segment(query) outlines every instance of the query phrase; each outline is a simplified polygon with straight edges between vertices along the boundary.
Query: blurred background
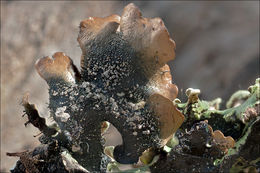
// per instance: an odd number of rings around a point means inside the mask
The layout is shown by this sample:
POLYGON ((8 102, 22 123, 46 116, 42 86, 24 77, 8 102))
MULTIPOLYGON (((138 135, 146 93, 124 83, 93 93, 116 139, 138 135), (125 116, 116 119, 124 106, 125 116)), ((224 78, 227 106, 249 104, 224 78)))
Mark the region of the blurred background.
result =
MULTIPOLYGON (((40 132, 30 125, 25 129, 24 124, 28 119, 22 117, 23 109, 20 102, 24 92, 30 91, 30 102, 36 104, 41 116, 49 117, 47 106, 48 100, 48 88, 46 83, 36 72, 34 65, 37 59, 47 55, 51 55, 57 51, 63 51, 73 59, 75 64, 79 67, 81 51, 76 40, 80 21, 90 16, 103 17, 112 14, 121 14, 123 9, 130 1, 89 1, 85 2, 79 1, 42 1, 38 2, 26 1, 1 1, 1 163, 0 172, 6 172, 13 167, 18 158, 6 157, 5 152, 18 152, 32 149, 40 143, 33 136, 40 132)), ((259 1, 231 1, 227 2, 223 1, 203 1, 198 2, 158 1, 136 1, 135 4, 141 9, 143 16, 151 18, 156 17, 162 18, 171 36, 177 43, 176 58, 173 62, 169 62, 172 70, 173 80, 178 86, 180 100, 185 101, 185 90, 190 87, 201 89, 201 98, 210 100, 220 96, 225 102, 233 92, 239 89, 245 89, 252 84, 259 75, 259 1)), ((106 134, 110 137, 107 144, 111 145, 118 141, 118 136, 113 134, 115 130, 111 129, 106 134)))

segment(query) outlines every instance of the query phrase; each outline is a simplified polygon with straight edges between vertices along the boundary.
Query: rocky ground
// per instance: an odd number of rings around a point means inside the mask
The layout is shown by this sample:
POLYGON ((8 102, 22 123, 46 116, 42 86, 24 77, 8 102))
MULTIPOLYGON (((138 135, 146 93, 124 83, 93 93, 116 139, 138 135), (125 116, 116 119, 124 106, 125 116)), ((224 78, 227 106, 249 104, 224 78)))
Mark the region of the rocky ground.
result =
MULTIPOLYGON (((47 84, 39 76, 34 68, 34 64, 37 59, 57 51, 63 51, 72 58, 78 67, 81 53, 76 40, 80 21, 90 16, 98 16, 103 17, 114 13, 121 14, 123 8, 128 2, 54 2, 45 1, 35 2, 1 1, 1 168, 1 172, 6 172, 15 164, 16 158, 6 156, 5 152, 16 152, 34 148, 39 143, 37 139, 31 137, 39 133, 32 125, 24 129, 25 118, 22 118, 23 108, 19 105, 24 91, 30 91, 30 101, 36 104, 42 116, 48 116, 47 104, 41 104, 48 102, 48 95, 47 84)), ((174 63, 170 62, 173 73, 173 79, 180 89, 180 98, 184 99, 184 92, 188 87, 200 88, 202 92, 201 97, 205 99, 212 99, 216 97, 221 97, 225 100, 235 91, 239 89, 246 89, 259 75, 259 2, 159 2, 151 1, 141 2, 134 2, 142 11, 145 17, 161 17, 177 45, 176 51, 177 55, 174 63)), ((116 141, 113 129, 107 132, 110 137, 108 141, 109 145, 116 141)))

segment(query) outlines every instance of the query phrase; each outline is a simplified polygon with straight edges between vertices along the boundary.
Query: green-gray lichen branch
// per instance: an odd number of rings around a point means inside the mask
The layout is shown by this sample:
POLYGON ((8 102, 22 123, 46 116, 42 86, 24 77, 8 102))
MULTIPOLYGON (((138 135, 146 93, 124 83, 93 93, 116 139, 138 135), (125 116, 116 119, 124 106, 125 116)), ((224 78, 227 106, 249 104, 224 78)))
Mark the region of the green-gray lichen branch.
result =
POLYGON ((249 169, 259 171, 260 158, 259 149, 259 130, 259 79, 257 79, 256 84, 250 87, 248 91, 240 91, 232 96, 225 110, 219 110, 221 99, 210 101, 204 101, 199 99, 200 90, 191 88, 186 91, 188 99, 186 103, 182 103, 177 99, 178 89, 176 85, 172 84, 172 77, 167 62, 175 58, 175 43, 171 38, 161 18, 143 18, 140 11, 134 4, 130 4, 125 7, 121 16, 113 15, 104 18, 90 17, 80 23, 78 40, 82 53, 80 71, 73 63, 71 58, 62 52, 58 52, 53 55, 42 58, 36 62, 35 67, 39 74, 49 85, 49 105, 50 113, 56 124, 51 127, 45 124, 45 119, 40 116, 34 104, 30 104, 27 95, 23 98, 23 106, 28 117, 28 121, 42 132, 40 139, 41 145, 33 150, 16 153, 6 153, 10 156, 16 156, 20 158, 12 172, 107 172, 120 172, 122 164, 132 164, 134 168, 127 172, 149 171, 154 172, 185 172, 189 171, 202 172, 220 172, 249 169), (109 123, 113 124, 121 134, 123 141, 123 145, 104 147, 104 139, 102 135, 109 126, 109 123), (237 162, 242 162, 243 167, 236 166, 237 162), (246 153, 254 151, 252 155, 246 153))

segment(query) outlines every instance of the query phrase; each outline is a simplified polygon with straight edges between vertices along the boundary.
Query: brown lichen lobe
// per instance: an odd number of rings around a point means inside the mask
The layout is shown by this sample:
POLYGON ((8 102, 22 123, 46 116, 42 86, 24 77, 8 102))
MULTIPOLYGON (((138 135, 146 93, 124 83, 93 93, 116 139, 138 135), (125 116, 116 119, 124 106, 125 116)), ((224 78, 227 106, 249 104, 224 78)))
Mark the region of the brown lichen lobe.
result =
POLYGON ((78 71, 74 69, 76 68, 72 61, 70 57, 66 56, 65 53, 61 52, 56 52, 56 53, 51 56, 53 57, 50 57, 48 56, 40 59, 35 63, 35 67, 40 76, 47 81, 51 80, 52 79, 61 79, 67 82, 71 83, 75 83, 75 78, 78 77, 78 71))
MULTIPOLYGON (((80 22, 80 27, 79 25, 80 30, 79 35, 77 39, 81 48, 82 52, 83 55, 87 53, 86 50, 85 45, 89 44, 89 42, 93 41, 95 38, 100 37, 102 37, 101 38, 111 34, 115 33, 119 25, 120 17, 121 16, 115 15, 110 15, 112 16, 104 17, 105 18, 97 17, 90 17, 80 22)), ((82 57, 81 61, 85 60, 84 59, 84 57, 82 57)))
POLYGON ((218 144, 220 149, 226 154, 227 154, 229 148, 233 148, 235 146, 235 142, 233 138, 230 136, 225 137, 223 133, 219 130, 215 130, 217 131, 214 131, 212 137, 213 135, 213 138, 217 144, 218 144))
POLYGON ((163 144, 164 146, 181 125, 184 120, 184 116, 179 112, 173 104, 172 101, 166 98, 159 94, 153 94, 150 98, 149 100, 152 108, 155 112, 155 114, 159 117, 160 125, 160 138, 163 139, 163 144))
POLYGON ((132 3, 125 7, 120 21, 120 32, 122 32, 125 39, 129 41, 132 47, 139 52, 143 52, 145 60, 144 58, 145 63, 158 64, 159 67, 165 65, 169 61, 175 59, 175 42, 171 39, 167 30, 161 18, 155 18, 151 19, 142 17, 142 15, 139 9, 132 3))

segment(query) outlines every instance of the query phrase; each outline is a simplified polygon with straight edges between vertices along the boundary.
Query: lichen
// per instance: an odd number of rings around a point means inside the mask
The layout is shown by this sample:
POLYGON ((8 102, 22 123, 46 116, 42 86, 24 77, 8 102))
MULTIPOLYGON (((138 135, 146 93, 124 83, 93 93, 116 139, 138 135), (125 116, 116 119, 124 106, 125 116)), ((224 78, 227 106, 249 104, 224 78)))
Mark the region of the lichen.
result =
POLYGON ((28 102, 28 93, 24 97, 22 103, 28 118, 26 125, 30 123, 40 130, 42 135, 38 140, 42 143, 32 151, 28 151, 17 153, 8 153, 9 156, 16 156, 20 158, 12 172, 102 172, 122 172, 120 165, 125 164, 133 164, 134 168, 123 172, 143 172, 147 171, 156 172, 221 172, 243 170, 259 170, 260 142, 259 130, 260 79, 246 91, 239 91, 232 95, 227 104, 227 109, 220 111, 222 99, 218 98, 211 101, 199 100, 200 90, 190 88, 186 90, 187 100, 184 104, 177 98, 178 90, 177 86, 172 83, 172 77, 167 62, 175 58, 175 42, 171 39, 163 21, 159 18, 150 19, 142 17, 140 10, 134 4, 130 4, 125 7, 121 16, 113 15, 104 18, 90 17, 80 23, 78 39, 79 45, 82 51, 80 72, 75 65, 71 58, 62 52, 58 52, 49 57, 45 57, 38 60, 35 65, 37 72, 47 83, 49 87, 49 107, 51 116, 55 122, 53 126, 48 126, 38 112, 35 105, 28 102), (123 141, 123 145, 104 147, 105 140, 103 135, 111 122, 121 134, 123 141))
MULTIPOLYGON (((255 85, 250 86, 248 89, 250 93, 247 97, 249 98, 241 104, 235 107, 233 107, 224 111, 224 112, 222 113, 226 115, 224 117, 227 122, 232 121, 240 121, 244 124, 247 124, 250 120, 251 118, 254 119, 255 117, 247 117, 247 114, 245 114, 246 110, 247 110, 250 108, 259 106, 260 102, 259 103, 260 95, 260 78, 256 79, 255 85)), ((239 100, 240 97, 244 98, 240 95, 234 95, 236 96, 235 99, 233 94, 233 99, 231 100, 239 100)), ((235 93, 237 94, 242 93, 241 90, 239 93, 235 93)))
POLYGON ((155 172, 167 166, 167 171, 177 170, 186 172, 184 171, 192 170, 196 172, 225 172, 228 170, 231 172, 251 170, 254 171, 259 171, 259 160, 260 152, 258 148, 260 147, 259 137, 259 79, 256 79, 255 85, 249 87, 250 94, 248 96, 248 92, 244 92, 239 91, 232 95, 229 103, 233 106, 225 110, 219 110, 220 99, 216 99, 213 101, 208 101, 200 100, 196 92, 193 98, 187 93, 188 100, 185 104, 175 100, 175 104, 184 114, 186 119, 184 123, 177 132, 179 144, 173 146, 166 150, 169 154, 167 161, 162 158, 156 165, 151 166, 151 170, 155 172), (185 165, 185 162, 192 162, 194 156, 197 156, 197 162, 206 166, 185 165), (231 104, 232 100, 240 104, 231 104), (234 138, 228 137, 224 137, 229 134, 234 138), (199 124, 193 123, 199 120, 199 124), (205 120, 209 124, 205 126, 205 120), (199 118, 195 115, 199 113, 199 118), (162 162, 168 162, 166 165, 162 162), (180 163, 176 161, 180 159, 180 163))
POLYGON ((177 86, 173 84, 169 66, 165 63, 175 58, 175 42, 171 39, 163 21, 159 18, 150 19, 142 17, 141 12, 134 4, 130 4, 125 7, 121 17, 117 15, 112 15, 104 18, 90 17, 80 23, 78 41, 82 51, 80 72, 75 65, 71 58, 62 52, 57 52, 50 57, 44 57, 38 60, 35 65, 37 72, 47 83, 49 87, 49 105, 50 113, 60 130, 58 135, 54 138, 44 134, 46 139, 41 141, 47 142, 54 140, 58 141, 60 146, 67 150, 74 159, 87 170, 105 172, 107 164, 111 160, 103 153, 104 141, 102 135, 108 126, 107 122, 113 124, 121 134, 124 143, 113 148, 113 157, 117 162, 125 164, 137 163, 143 152, 150 148, 158 149, 164 146, 184 121, 184 117, 174 105, 172 101, 177 97, 178 91, 177 86))

